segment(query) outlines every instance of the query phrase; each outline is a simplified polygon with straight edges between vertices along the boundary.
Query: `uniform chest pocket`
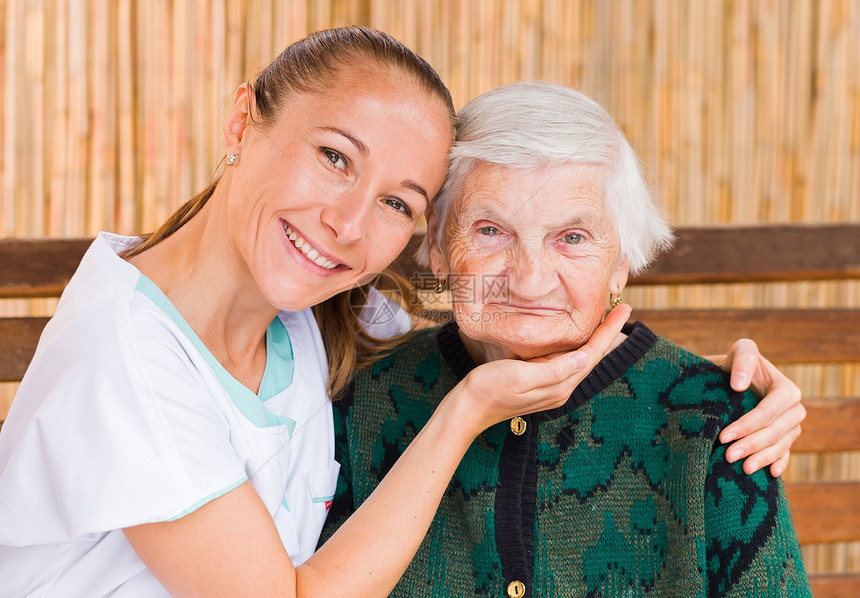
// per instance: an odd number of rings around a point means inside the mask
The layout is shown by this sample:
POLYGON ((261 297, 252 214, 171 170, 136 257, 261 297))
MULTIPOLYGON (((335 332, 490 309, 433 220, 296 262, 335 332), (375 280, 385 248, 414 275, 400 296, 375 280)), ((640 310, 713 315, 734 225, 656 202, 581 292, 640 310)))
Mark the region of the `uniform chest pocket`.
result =
POLYGON ((335 493, 340 466, 338 462, 333 462, 332 466, 327 468, 310 471, 307 474, 308 487, 312 503, 322 504, 326 510, 330 507, 335 493))
POLYGON ((296 566, 303 562, 313 554, 335 492, 340 465, 334 461, 330 467, 307 471, 304 476, 305 484, 298 477, 295 484, 288 488, 283 501, 283 507, 277 514, 275 519, 288 553, 296 566))

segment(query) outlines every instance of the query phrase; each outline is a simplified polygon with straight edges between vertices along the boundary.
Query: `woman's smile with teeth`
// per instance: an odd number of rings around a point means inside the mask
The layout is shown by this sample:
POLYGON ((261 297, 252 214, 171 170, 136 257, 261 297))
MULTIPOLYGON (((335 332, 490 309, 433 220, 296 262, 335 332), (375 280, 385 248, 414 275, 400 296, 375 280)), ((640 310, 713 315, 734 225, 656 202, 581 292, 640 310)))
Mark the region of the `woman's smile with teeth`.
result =
POLYGON ((295 247, 301 251, 309 260, 319 266, 329 270, 336 268, 339 264, 332 261, 323 256, 306 241, 294 231, 291 228, 288 223, 284 223, 284 228, 285 232, 295 247))

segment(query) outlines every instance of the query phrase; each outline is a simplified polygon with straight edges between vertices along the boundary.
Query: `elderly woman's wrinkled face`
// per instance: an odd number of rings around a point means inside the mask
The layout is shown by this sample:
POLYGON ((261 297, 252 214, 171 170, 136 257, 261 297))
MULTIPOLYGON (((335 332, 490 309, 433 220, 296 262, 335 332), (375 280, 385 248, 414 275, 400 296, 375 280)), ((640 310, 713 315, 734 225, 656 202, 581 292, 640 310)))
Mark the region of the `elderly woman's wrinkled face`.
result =
POLYGON ((450 274, 454 314, 463 335, 480 343, 486 358, 507 357, 528 358, 582 346, 602 320, 609 292, 620 292, 627 280, 627 262, 620 257, 618 236, 603 203, 605 168, 593 165, 570 163, 565 165, 522 170, 482 163, 475 169, 452 207, 442 248, 431 248, 431 262, 437 274, 450 274))

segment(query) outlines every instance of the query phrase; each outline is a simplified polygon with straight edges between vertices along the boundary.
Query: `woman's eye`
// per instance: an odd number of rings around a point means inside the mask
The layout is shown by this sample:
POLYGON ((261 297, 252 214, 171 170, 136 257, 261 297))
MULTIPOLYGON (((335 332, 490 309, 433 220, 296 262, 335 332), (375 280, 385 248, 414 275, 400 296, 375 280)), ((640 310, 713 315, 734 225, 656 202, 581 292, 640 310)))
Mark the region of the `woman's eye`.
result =
POLYGON ((411 218, 413 214, 412 210, 407 204, 400 200, 396 198, 388 198, 383 201, 397 211, 402 212, 406 215, 411 218))
POLYGON ((564 236, 564 242, 570 244, 579 244, 582 240, 582 236, 578 234, 574 233, 569 233, 564 236))
POLYGON ((322 148, 322 151, 325 158, 331 165, 340 170, 345 170, 347 167, 347 161, 345 157, 339 152, 326 148, 322 148))
POLYGON ((500 231, 496 227, 490 226, 486 226, 478 229, 481 234, 487 236, 493 236, 498 235, 500 231))

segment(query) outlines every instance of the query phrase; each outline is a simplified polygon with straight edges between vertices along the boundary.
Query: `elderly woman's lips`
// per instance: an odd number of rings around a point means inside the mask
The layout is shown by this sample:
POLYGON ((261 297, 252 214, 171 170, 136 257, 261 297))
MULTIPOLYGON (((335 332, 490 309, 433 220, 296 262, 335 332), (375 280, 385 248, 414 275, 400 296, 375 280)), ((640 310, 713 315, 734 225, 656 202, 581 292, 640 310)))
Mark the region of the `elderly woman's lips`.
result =
POLYGON ((496 303, 497 306, 507 309, 512 309, 520 311, 533 312, 567 313, 569 310, 562 308, 552 306, 530 305, 507 303, 496 303))

